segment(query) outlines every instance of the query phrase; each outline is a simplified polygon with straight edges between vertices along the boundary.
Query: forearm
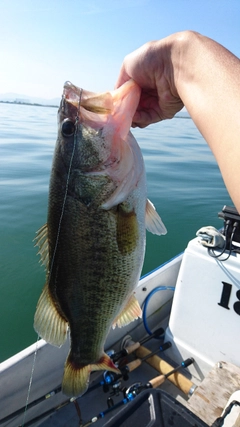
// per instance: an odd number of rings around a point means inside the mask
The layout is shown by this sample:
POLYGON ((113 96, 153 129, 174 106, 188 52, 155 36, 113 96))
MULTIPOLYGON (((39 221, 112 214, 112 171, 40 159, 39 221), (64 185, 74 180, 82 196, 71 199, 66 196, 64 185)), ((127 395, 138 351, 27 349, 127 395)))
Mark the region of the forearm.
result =
POLYGON ((213 151, 222 173, 225 183, 236 207, 240 212, 240 61, 225 48, 212 40, 193 32, 184 32, 174 36, 179 39, 172 44, 171 59, 173 66, 173 84, 192 118, 213 151))

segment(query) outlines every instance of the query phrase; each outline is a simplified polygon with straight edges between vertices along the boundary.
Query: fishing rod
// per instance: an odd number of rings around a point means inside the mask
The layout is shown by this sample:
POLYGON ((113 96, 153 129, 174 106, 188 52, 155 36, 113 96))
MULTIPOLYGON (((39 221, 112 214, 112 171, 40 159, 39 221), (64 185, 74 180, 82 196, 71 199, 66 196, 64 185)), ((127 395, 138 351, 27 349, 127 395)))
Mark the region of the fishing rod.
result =
POLYGON ((126 347, 118 352, 112 354, 110 357, 113 361, 114 363, 118 361, 121 358, 127 356, 137 350, 140 346, 144 344, 150 340, 154 338, 162 336, 165 332, 163 328, 159 327, 156 331, 151 334, 153 335, 148 336, 140 341, 139 342, 135 342, 126 347))
MULTIPOLYGON (((170 342, 166 342, 151 353, 141 359, 137 359, 131 362, 130 362, 121 369, 121 374, 115 374, 116 376, 114 378, 114 374, 109 372, 109 380, 105 376, 105 380, 109 385, 113 384, 119 379, 131 372, 142 364, 146 360, 156 354, 156 353, 164 351, 172 346, 170 342), (113 374, 113 377, 110 375, 113 374)), ((37 417, 24 424, 25 427, 29 427, 38 421, 55 412, 70 403, 74 403, 76 408, 79 419, 81 419, 81 412, 76 398, 72 398, 67 400, 58 406, 51 409, 43 413, 37 417)), ((57 388, 32 402, 28 405, 28 409, 43 401, 48 399, 56 394, 61 391, 61 386, 57 387, 57 388)), ((9 421, 17 416, 22 414, 25 409, 25 406, 12 414, 0 420, 0 424, 5 423, 3 422, 9 421)), ((121 405, 117 404, 110 408, 116 408, 121 405)), ((102 385, 101 381, 97 386, 102 385)), ((128 395, 125 399, 129 399, 128 395)))
MULTIPOLYGON (((157 387, 163 383, 166 379, 176 372, 183 368, 190 366, 194 362, 194 358, 189 358, 184 361, 178 366, 170 371, 166 374, 158 376, 154 378, 145 384, 140 383, 135 383, 131 386, 125 391, 125 397, 121 401, 114 405, 101 412, 90 420, 85 424, 81 424, 81 427, 85 427, 89 426, 94 423, 103 418, 110 412, 122 406, 133 400, 138 394, 144 390, 157 387)), ((58 410, 72 402, 77 404, 76 398, 71 398, 61 404, 60 405, 45 412, 24 424, 24 427, 29 427, 47 416, 52 414, 58 410)), ((141 360, 141 362, 145 361, 154 354, 156 354, 157 350, 149 354, 141 360)), ((76 407, 79 418, 80 419, 79 409, 76 407)), ((1 422, 4 420, 2 418, 1 422)))
MULTIPOLYGON (((158 328, 151 336, 147 336, 147 337, 138 342, 133 342, 128 346, 124 348, 118 352, 111 354, 110 357, 114 363, 115 363, 120 359, 127 356, 135 351, 143 344, 154 338, 158 337, 164 334, 165 332, 163 328, 158 328)), ((105 371, 103 378, 100 382, 92 386, 88 389, 87 393, 91 392, 97 388, 101 386, 103 386, 105 392, 109 391, 108 390, 108 386, 119 379, 123 377, 123 379, 127 380, 127 372, 124 372, 124 368, 120 368, 121 374, 117 374, 109 371, 105 371)), ((163 351, 170 347, 170 344, 169 346, 161 350, 163 351)))
MULTIPOLYGON (((129 346, 117 353, 115 353, 111 356, 118 355, 114 360, 115 361, 119 360, 122 357, 128 354, 130 354, 146 342, 155 337, 164 334, 164 328, 159 328, 154 332, 152 336, 147 337, 139 342, 129 346)), ((126 378, 127 372, 126 372, 128 368, 126 367, 124 372, 120 374, 115 374, 115 376, 119 376, 115 379, 113 374, 108 371, 108 375, 106 375, 106 378, 97 384, 89 388, 87 392, 90 392, 100 386, 105 386, 112 384, 119 379, 123 377, 126 378)), ((28 409, 30 409, 36 405, 54 396, 61 391, 61 384, 55 388, 55 389, 36 399, 32 402, 28 404, 28 409)), ((15 418, 17 416, 22 414, 25 410, 25 406, 19 409, 13 413, 1 419, 0 420, 0 425, 15 418)), ((156 351, 163 351, 170 347, 165 347, 161 350, 156 351)), ((129 369, 133 370, 133 366, 132 368, 131 364, 129 369)), ((66 401, 69 403, 71 401, 66 401)))
POLYGON ((169 377, 178 371, 182 368, 186 368, 195 362, 193 358, 189 358, 181 362, 181 364, 167 373, 166 374, 162 374, 156 377, 148 382, 145 387, 148 388, 156 388, 163 384, 168 377, 169 377))
MULTIPOLYGON (((172 346, 170 342, 166 342, 160 346, 154 351, 150 353, 141 359, 136 359, 130 362, 121 368, 121 374, 115 374, 107 370, 104 380, 92 387, 90 391, 102 385, 110 385, 115 383, 121 378, 127 379, 126 376, 131 372, 141 365, 146 360, 159 352, 163 352, 172 346)), ((66 401, 62 404, 45 412, 39 416, 28 422, 24 424, 26 427, 30 426, 39 420, 53 413, 61 408, 66 405, 73 402, 75 404, 76 408, 79 418, 80 418, 80 410, 75 397, 66 401)), ((58 387, 45 395, 39 398, 32 402, 28 405, 28 409, 54 396, 61 391, 61 386, 58 387)), ((0 420, 0 424, 10 420, 23 413, 25 409, 24 406, 10 415, 0 420)))
MULTIPOLYGON (((80 427, 87 427, 94 423, 103 418, 110 412, 126 404, 131 401, 139 394, 144 390, 152 388, 156 388, 160 385, 170 376, 181 369, 189 366, 194 363, 194 358, 189 358, 181 362, 181 364, 164 375, 163 374, 159 376, 154 378, 143 385, 142 383, 135 383, 131 386, 125 391, 125 397, 121 401, 114 405, 101 412, 83 425, 80 427)), ((149 357, 151 356, 149 355, 145 359, 149 357)))
POLYGON ((171 342, 167 342, 163 344, 154 351, 142 358, 138 358, 129 363, 122 368, 121 369, 122 373, 125 374, 130 372, 134 370, 138 367, 145 361, 149 358, 158 353, 158 352, 162 352, 166 350, 172 346, 171 342))
POLYGON ((158 347, 155 351, 142 358, 138 358, 128 363, 122 367, 119 368, 119 369, 121 373, 119 374, 109 371, 105 371, 103 375, 103 380, 102 380, 88 389, 88 393, 92 391, 101 386, 103 386, 104 393, 105 392, 109 391, 109 386, 115 384, 119 379, 123 378, 124 380, 128 380, 128 374, 137 368, 141 365, 143 361, 147 360, 150 357, 158 353, 158 352, 162 352, 166 350, 172 346, 171 342, 166 342, 158 347))
MULTIPOLYGON (((196 386, 190 379, 185 376, 180 372, 177 371, 176 374, 169 377, 169 381, 170 381, 184 393, 189 396, 191 396, 194 392, 196 388, 196 386)), ((146 361, 149 364, 155 369, 162 374, 166 374, 172 370, 173 368, 171 365, 157 355, 153 355, 153 356, 148 358, 146 361)), ((142 358, 150 354, 150 352, 146 347, 142 346, 140 346, 138 350, 136 352, 136 356, 140 358, 142 358)))
MULTIPOLYGON (((54 396, 61 391, 61 386, 58 386, 53 390, 37 399, 30 403, 29 403, 27 408, 29 409, 42 402, 54 396)), ((22 414, 25 410, 26 406, 24 406, 13 413, 1 419, 0 420, 0 425, 8 421, 9 421, 17 416, 22 414)))
MULTIPOLYGON (((29 421, 24 423, 24 427, 29 427, 35 424, 35 423, 48 416, 51 415, 70 403, 74 402, 73 398, 72 398, 65 401, 61 404, 56 407, 53 408, 48 410, 43 413, 42 413, 38 416, 29 421)), ((23 427, 21 423, 18 427, 23 427)))
POLYGON ((103 389, 105 392, 109 391, 109 384, 112 384, 114 388, 114 393, 117 393, 121 384, 121 383, 117 381, 122 378, 126 381, 129 379, 129 373, 131 372, 140 366, 144 361, 158 353, 166 350, 171 347, 172 344, 170 342, 166 342, 151 353, 145 357, 141 359, 139 358, 132 361, 127 364, 121 368, 120 367, 121 373, 122 374, 115 374, 115 379, 114 377, 114 373, 110 372, 107 372, 108 377, 106 378, 110 382, 112 377, 112 382, 111 382, 106 385, 105 385, 103 389))

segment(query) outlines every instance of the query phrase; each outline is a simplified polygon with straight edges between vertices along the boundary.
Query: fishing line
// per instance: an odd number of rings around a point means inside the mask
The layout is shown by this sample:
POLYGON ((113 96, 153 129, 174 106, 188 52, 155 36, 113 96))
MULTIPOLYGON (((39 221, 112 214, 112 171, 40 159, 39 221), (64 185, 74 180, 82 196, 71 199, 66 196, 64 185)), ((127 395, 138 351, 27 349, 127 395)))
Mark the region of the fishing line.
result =
MULTIPOLYGON (((49 281, 51 277, 54 261, 56 253, 59 240, 61 225, 64 213, 67 196, 70 177, 72 166, 76 145, 77 139, 77 135, 79 119, 80 107, 83 89, 81 87, 79 95, 79 100, 76 118, 75 122, 74 139, 73 148, 70 160, 68 173, 66 183, 66 187, 63 202, 58 228, 55 246, 54 250, 50 269, 49 273, 48 280, 49 281)), ((36 347, 34 355, 33 363, 32 368, 29 384, 26 402, 23 419, 22 426, 20 427, 24 427, 29 400, 35 366, 38 349, 38 342, 40 337, 38 335, 36 343, 36 347)))
POLYGON ((33 362, 32 367, 29 384, 28 389, 27 397, 26 399, 26 403, 24 411, 22 424, 21 427, 24 427, 26 417, 28 406, 30 395, 31 388, 32 384, 35 367, 37 355, 38 349, 38 343, 40 338, 39 333, 37 338, 36 345, 36 346, 34 354, 33 362))
POLYGON ((67 197, 69 183, 72 164, 76 146, 79 117, 80 107, 83 89, 81 88, 80 90, 78 107, 77 112, 77 114, 75 122, 74 141, 72 153, 70 161, 68 173, 66 182, 66 186, 62 209, 59 221, 58 229, 57 234, 55 246, 52 259, 51 267, 49 273, 48 281, 50 280, 52 272, 55 257, 59 240, 61 225, 65 208, 66 201, 67 197))

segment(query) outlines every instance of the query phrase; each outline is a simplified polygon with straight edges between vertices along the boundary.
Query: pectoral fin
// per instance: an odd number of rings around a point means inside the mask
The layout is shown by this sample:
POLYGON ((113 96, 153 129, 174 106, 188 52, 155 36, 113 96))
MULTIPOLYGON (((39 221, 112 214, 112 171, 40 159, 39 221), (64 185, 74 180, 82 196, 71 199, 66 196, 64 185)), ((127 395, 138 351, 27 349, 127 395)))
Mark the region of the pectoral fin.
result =
POLYGON ((118 248, 122 255, 126 255, 132 252, 136 247, 139 235, 139 231, 137 218, 134 210, 128 210, 126 205, 124 203, 117 206, 117 240, 118 248))
POLYGON ((127 325, 138 318, 141 318, 142 314, 142 311, 136 298, 133 294, 128 301, 122 312, 114 319, 113 326, 112 324, 113 330, 116 326, 121 327, 122 327, 127 325))
POLYGON ((154 206, 152 202, 148 199, 147 198, 146 206, 146 210, 145 219, 146 229, 150 232, 157 235, 165 235, 167 232, 167 230, 163 223, 154 206))

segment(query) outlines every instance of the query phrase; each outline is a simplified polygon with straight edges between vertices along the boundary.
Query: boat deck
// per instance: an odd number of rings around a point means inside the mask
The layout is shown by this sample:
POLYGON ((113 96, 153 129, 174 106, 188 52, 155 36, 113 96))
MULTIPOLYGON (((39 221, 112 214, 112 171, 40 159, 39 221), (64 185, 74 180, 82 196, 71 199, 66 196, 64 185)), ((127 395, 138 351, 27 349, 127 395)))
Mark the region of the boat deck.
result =
MULTIPOLYGON (((235 254, 231 256, 227 263, 221 263, 208 256, 207 250, 198 246, 195 238, 187 247, 182 264, 182 256, 177 257, 142 279, 137 289, 137 297, 142 307, 147 296, 154 291, 154 296, 148 306, 147 324, 151 331, 161 327, 165 330, 165 340, 171 342, 171 347, 151 358, 162 358, 164 369, 160 365, 150 366, 151 359, 142 362, 138 368, 130 372, 128 380, 122 379, 116 384, 110 385, 108 390, 103 390, 103 385, 98 385, 103 378, 103 372, 92 373, 88 392, 74 402, 61 393, 60 388, 65 361, 69 350, 69 340, 60 349, 53 347, 41 340, 8 360, 0 364, 1 383, 0 394, 1 410, 0 427, 32 427, 86 427, 91 425, 111 427, 131 427, 135 424, 139 427, 190 427, 211 426, 229 404, 229 400, 238 393, 234 410, 223 427, 240 427, 240 380, 238 326, 238 296, 240 280, 239 275, 239 257, 235 254), (163 383, 159 389, 150 389, 143 391, 129 402, 130 398, 124 401, 124 390, 137 383, 146 384, 161 373, 165 374, 185 359, 194 357, 195 363, 184 371, 188 384, 197 386, 189 399, 189 386, 185 393, 170 382, 171 377, 163 383), (173 400, 170 404, 172 415, 161 415, 157 407, 153 407, 154 393, 157 401, 164 395, 167 391, 173 400), (36 352, 29 404, 25 416, 23 415, 34 359, 36 352), (177 284, 172 305, 172 291, 164 289, 164 293, 155 294, 157 288, 172 287, 177 284), (183 416, 178 422, 172 422, 180 406, 183 416), (143 407, 149 412, 149 424, 144 420, 143 407), (131 415, 138 406, 138 419, 133 420, 131 415), (227 295, 227 303, 222 301, 224 295, 231 287, 232 293, 227 295), (190 304, 189 295, 193 298, 194 304, 190 304), (151 393, 145 402, 146 393, 151 393), (157 411, 161 418, 155 418, 157 411), (123 413, 126 417, 121 424, 123 413), (190 265, 184 273, 190 259, 190 265), (167 361, 171 366, 167 370, 167 361), (115 405, 112 410, 108 405, 115 405), (195 313, 198 308, 199 317, 195 313), (235 416, 234 421, 229 420, 235 416)), ((141 347, 123 362, 128 363, 137 358, 143 359, 147 352, 155 352, 163 342, 151 337, 146 343, 146 326, 140 318, 128 327, 116 329, 110 333, 106 343, 106 349, 113 349, 117 352, 122 348, 129 345, 129 334, 134 342, 141 342, 141 347)))
MULTIPOLYGON (((91 391, 91 387, 100 382, 102 376, 98 376, 92 383, 88 392, 81 398, 77 399, 77 404, 73 402, 61 408, 54 413, 45 421, 38 425, 42 427, 86 427, 93 424, 100 427, 120 425, 124 427, 126 423, 122 424, 115 424, 115 419, 117 414, 123 411, 123 405, 108 413, 101 419, 97 419, 98 415, 108 408, 108 400, 111 399, 114 406, 124 398, 123 390, 140 381, 145 384, 151 379, 158 375, 156 370, 146 363, 144 365, 130 373, 128 381, 121 380, 118 388, 110 387, 108 393, 105 393, 102 386, 91 391), (96 422, 91 423, 95 416, 96 422)), ((186 412, 185 416, 189 415, 189 411, 199 419, 194 421, 194 426, 210 426, 221 416, 230 396, 239 389, 240 379, 240 368, 230 363, 222 362, 218 362, 202 382, 196 389, 190 398, 170 382, 167 380, 163 383, 160 389, 168 393, 186 408, 186 412)), ((233 426, 240 427, 240 416, 238 410, 233 426)), ((186 427, 187 423, 183 419, 183 424, 178 423, 178 427, 186 427)), ((138 427, 145 427, 140 418, 138 421, 138 427)), ((126 404, 129 405, 134 405, 134 401, 126 404)), ((140 394, 134 399, 140 399, 140 394)), ((193 425, 190 420, 188 425, 193 425)), ((184 374, 189 376, 185 370, 184 374)), ((163 359, 167 360, 163 355, 163 359)))
MULTIPOLYGON (((72 427, 87 426, 89 421, 100 413, 108 408, 108 399, 111 398, 114 405, 123 400, 124 397, 123 390, 138 382, 145 384, 150 380, 160 374, 156 370, 146 363, 144 361, 144 364, 129 374, 129 378, 127 381, 121 380, 119 385, 119 389, 111 386, 108 393, 105 393, 102 386, 92 391, 91 392, 91 387, 99 383, 102 379, 102 375, 98 376, 91 384, 87 393, 76 400, 81 412, 81 421, 75 405, 73 402, 72 402, 53 413, 48 419, 42 422, 39 426, 44 427, 72 427)), ((183 403, 185 403, 187 396, 176 387, 166 380, 161 389, 169 393, 183 403)), ((103 417, 93 424, 100 427, 107 425, 116 415, 122 408, 123 406, 110 412, 103 417)), ((139 419, 139 427, 144 427, 139 419)), ((158 344, 156 341, 153 346, 156 348, 158 344)), ((135 402, 130 402, 126 405, 130 405, 135 402)), ((160 357, 164 357, 162 353, 160 357)))

